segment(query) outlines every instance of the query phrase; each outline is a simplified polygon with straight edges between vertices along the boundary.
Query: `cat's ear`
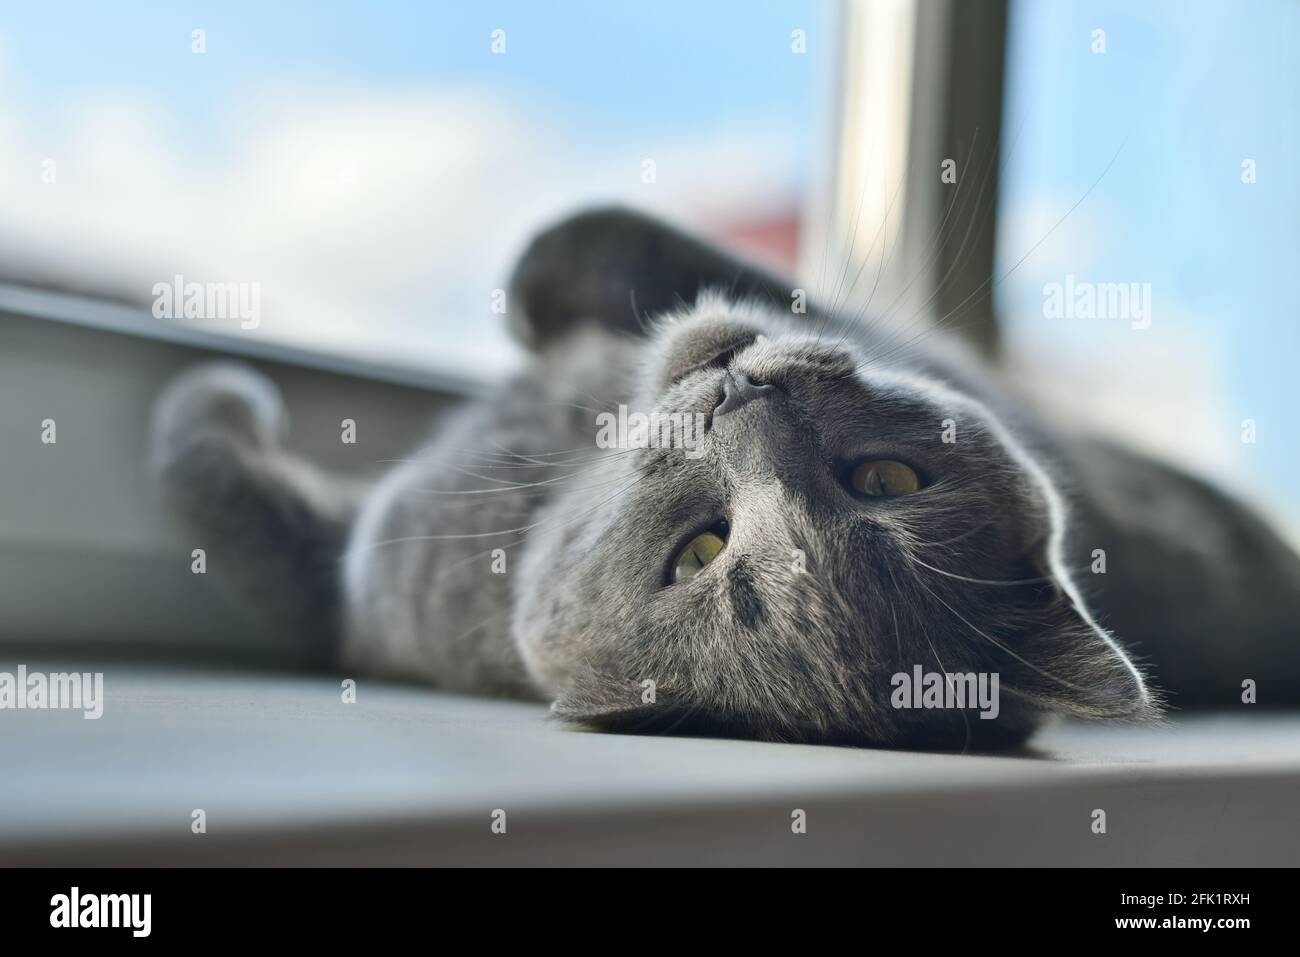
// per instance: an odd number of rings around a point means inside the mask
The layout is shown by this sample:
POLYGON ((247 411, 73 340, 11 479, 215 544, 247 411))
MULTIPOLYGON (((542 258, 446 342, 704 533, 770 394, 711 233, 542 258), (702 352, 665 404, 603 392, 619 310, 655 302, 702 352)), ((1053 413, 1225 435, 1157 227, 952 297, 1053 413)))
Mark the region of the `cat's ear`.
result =
POLYGON ((578 213, 537 234, 520 256, 510 281, 510 307, 507 312, 512 333, 528 347, 541 348, 581 322, 594 322, 621 332, 640 335, 648 318, 695 301, 701 289, 722 288, 737 298, 758 297, 789 304, 791 291, 789 283, 656 219, 626 208, 610 207, 578 213))
POLYGON ((1045 710, 1087 718, 1138 721, 1159 718, 1162 709, 1159 695, 1148 683, 1140 668, 1118 642, 1095 621, 1066 572, 1046 566, 1033 625, 1014 649, 1019 659, 1014 666, 1014 680, 1004 681, 1003 690, 1045 710))
POLYGON ((551 706, 551 714, 564 720, 592 726, 607 731, 622 731, 632 733, 652 733, 669 728, 682 717, 682 710, 671 694, 664 693, 651 684, 633 682, 602 674, 590 674, 582 677, 560 693, 551 706))

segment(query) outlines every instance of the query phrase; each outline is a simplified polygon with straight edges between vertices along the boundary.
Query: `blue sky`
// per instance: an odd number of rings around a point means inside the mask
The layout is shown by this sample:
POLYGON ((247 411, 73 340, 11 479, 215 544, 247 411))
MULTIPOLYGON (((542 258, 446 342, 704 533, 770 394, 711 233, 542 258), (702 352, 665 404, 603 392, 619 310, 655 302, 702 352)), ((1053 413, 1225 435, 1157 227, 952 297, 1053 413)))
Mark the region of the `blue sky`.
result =
POLYGON ((208 117, 244 90, 286 78, 333 87, 380 87, 418 82, 442 87, 473 86, 527 93, 538 109, 573 116, 579 134, 633 137, 671 127, 678 133, 702 132, 725 117, 760 117, 795 138, 808 133, 818 52, 832 50, 825 24, 826 5, 808 0, 663 1, 650 4, 569 0, 552 2, 275 2, 171 3, 58 3, 10 4, 1 18, 9 83, 17 100, 37 115, 55 122, 66 105, 84 94, 106 89, 146 98, 170 114, 192 148, 207 148, 211 140, 208 117), (190 30, 205 28, 209 53, 198 69, 189 49, 190 30), (790 30, 808 30, 810 57, 789 56, 790 30), (505 29, 508 56, 489 56, 490 34, 505 29))
POLYGON ((1014 5, 1007 103, 1007 137, 1021 136, 1004 157, 1002 269, 1008 269, 1055 220, 1027 213, 1037 204, 1060 215, 1088 189, 1120 147, 1119 159, 1078 211, 999 289, 999 308, 1014 335, 1088 359, 1112 392, 1127 391, 1117 414, 1164 430, 1163 445, 1188 457, 1216 454, 1231 460, 1201 464, 1237 472, 1267 491, 1294 517, 1300 514, 1300 440, 1294 419, 1300 398, 1300 188, 1295 174, 1300 142, 1300 4, 1284 0, 1243 3, 1161 0, 1132 3, 1115 0, 1025 0, 1014 5), (1094 282, 1149 281, 1152 289, 1152 328, 1144 333, 1118 325, 1042 318, 1042 286, 1068 272, 1094 282), (1240 421, 1257 419, 1258 443, 1250 447, 1239 442, 1240 421), (1241 183, 1242 160, 1256 161, 1257 183, 1241 183), (1092 53, 1092 30, 1106 30, 1106 54, 1092 53), (1213 423, 1195 413, 1208 394, 1215 400, 1213 423), (1154 412, 1169 394, 1176 400, 1166 416, 1154 412), (1224 433, 1216 444, 1201 439, 1210 427, 1224 433))
POLYGON ((580 204, 620 199, 706 226, 788 210, 807 193, 809 176, 824 163, 818 103, 836 45, 827 29, 829 5, 811 0, 521 3, 319 3, 293 2, 9 4, 0 15, 0 153, 0 240, 27 259, 56 258, 71 268, 148 290, 154 278, 182 271, 262 284, 270 319, 260 333, 323 349, 361 350, 374 359, 501 368, 512 361, 501 318, 483 312, 520 242, 543 222, 580 204), (34 175, 48 159, 58 163, 57 185, 34 175), (791 32, 806 30, 807 54, 791 54, 791 32), (205 30, 206 54, 191 53, 193 29, 205 30), (505 30, 506 55, 491 52, 496 29, 505 30), (658 164, 655 184, 641 179, 646 158, 658 164))

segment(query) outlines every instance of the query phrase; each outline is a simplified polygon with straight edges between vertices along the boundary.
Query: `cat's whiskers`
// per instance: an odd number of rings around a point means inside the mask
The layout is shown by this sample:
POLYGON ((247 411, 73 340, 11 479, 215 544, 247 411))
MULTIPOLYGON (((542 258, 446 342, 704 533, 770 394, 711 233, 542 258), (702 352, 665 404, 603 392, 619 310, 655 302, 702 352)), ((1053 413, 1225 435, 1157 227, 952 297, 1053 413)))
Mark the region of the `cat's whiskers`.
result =
MULTIPOLYGON (((928 549, 947 547, 982 531, 993 523, 991 518, 986 520, 950 538, 937 541, 929 541, 913 538, 915 543, 928 549)), ((967 483, 951 483, 951 487, 958 488, 967 483)))
MULTIPOLYGON (((849 287, 844 294, 843 302, 839 303, 832 301, 826 315, 834 315, 851 301, 859 280, 871 258, 870 254, 882 232, 887 229, 889 218, 906 182, 905 172, 900 178, 891 201, 886 209, 876 233, 849 287)), ((880 261, 877 265, 876 272, 871 291, 866 301, 857 313, 859 317, 865 314, 869 307, 884 275, 886 275, 900 241, 900 235, 896 234, 892 246, 888 242, 887 231, 881 245, 880 261), (889 249, 888 257, 886 253, 887 245, 889 249)), ((854 247, 850 246, 846 259, 846 267, 851 265, 854 247)), ((827 326, 824 320, 818 330, 818 340, 827 326)), ((836 347, 842 344, 847 333, 847 329, 836 342, 836 347)))
POLYGON ((973 584, 1008 587, 1040 583, 1052 580, 1048 576, 1039 576, 1030 578, 1014 580, 991 580, 974 578, 947 571, 928 564, 914 555, 908 554, 907 559, 911 562, 943 576, 973 584))
POLYGON ((449 464, 448 467, 470 477, 496 483, 501 487, 469 489, 438 489, 416 488, 410 490, 426 494, 452 496, 483 495, 495 495, 506 494, 538 488, 546 488, 562 486, 565 482, 593 474, 604 461, 614 458, 612 454, 604 459, 593 460, 591 467, 579 469, 560 475, 531 482, 514 482, 483 475, 449 464))
MULTIPOLYGON (((874 158, 874 146, 870 145, 868 151, 868 160, 854 215, 849 228, 849 245, 843 257, 843 265, 836 271, 840 274, 829 302, 829 313, 834 314, 836 307, 840 289, 852 265, 861 220, 861 216, 871 170, 871 164, 874 158)), ((868 259, 875 244, 873 237, 872 246, 868 248, 868 259)))
MULTIPOLYGON (((930 648, 939 669, 950 689, 954 686, 954 680, 942 662, 924 624, 922 622, 921 629, 927 644, 930 648)), ((969 747, 971 739, 971 730, 967 708, 957 708, 963 720, 965 731, 965 739, 961 753, 965 754, 969 747)))
MULTIPOLYGON (((344 551, 343 557, 354 554, 392 545, 423 541, 472 540, 514 534, 525 535, 531 531, 544 526, 555 519, 564 517, 564 512, 529 525, 489 532, 435 535, 408 536, 372 542, 352 547, 344 551)), ((559 527, 563 527, 593 512, 632 488, 645 478, 649 465, 638 472, 637 478, 613 494, 580 513, 568 521, 560 523, 559 527)), ((522 542, 522 537, 519 542, 512 543, 511 547, 522 542)))
MULTIPOLYGON (((925 247, 927 251, 921 258, 921 263, 908 281, 902 286, 891 305, 878 320, 870 319, 868 312, 882 278, 887 272, 893 256, 893 250, 897 249, 901 236, 896 235, 889 259, 878 272, 871 294, 849 319, 843 321, 844 330, 837 341, 837 347, 859 324, 884 326, 884 319, 891 313, 894 306, 902 301, 915 282, 927 271, 948 241, 943 234, 959 200, 964 201, 969 192, 964 177, 954 191, 939 225, 925 247)), ((823 312, 817 335, 821 336, 833 316, 837 315, 838 309, 832 302, 832 306, 823 312)), ((974 156, 979 132, 977 128, 966 163, 974 156)), ((894 202, 892 200, 882 223, 882 227, 886 224, 894 202)), ((982 189, 973 206, 978 210, 982 194, 982 189)), ((907 179, 905 173, 900 179, 899 189, 907 179)), ((984 177, 975 176, 977 182, 987 179, 987 170, 984 177)), ((962 252, 960 248, 955 259, 960 260, 962 252)), ((858 275, 866 266, 865 258, 858 275)), ((856 287, 856 276, 850 292, 856 287)), ((882 243, 882 261, 884 248, 882 243)), ((846 295, 845 304, 849 303, 846 295)))
MULTIPOLYGON (((973 168, 973 182, 980 184, 970 210, 964 210, 953 223, 953 231, 945 238, 944 231, 960 197, 964 204, 969 191, 965 184, 970 177, 965 177, 958 183, 944 216, 930 241, 917 269, 875 323, 889 334, 888 342, 893 342, 897 336, 906 332, 916 319, 922 315, 947 284, 948 280, 967 256, 967 247, 982 206, 984 194, 994 168, 1003 169, 1014 151, 1019 139, 1019 130, 1002 161, 1002 167, 996 165, 996 142, 990 149, 989 159, 981 175, 977 164, 972 166, 979 138, 980 128, 976 127, 970 149, 962 168, 973 168), (969 218, 969 224, 950 266, 921 307, 904 323, 892 323, 892 328, 886 328, 888 321, 902 305, 915 282, 930 269, 964 218, 969 218)), ((863 321, 866 311, 865 306, 854 318, 854 322, 863 321)), ((991 203, 983 212, 982 218, 987 218, 994 208, 991 203)), ((929 324, 923 318, 921 326, 929 324)))
POLYGON ((1125 145, 1122 141, 1104 169, 1078 200, 1010 267, 998 277, 989 276, 953 308, 896 348, 891 349, 882 355, 874 356, 858 368, 859 372, 893 358, 903 348, 912 347, 940 330, 955 328, 948 324, 972 304, 992 295, 993 291, 1015 272, 1067 220, 1098 186, 1116 162, 1125 145))
POLYGON ((600 463, 639 449, 633 448, 601 450, 589 448, 585 451, 598 453, 588 458, 578 458, 559 460, 553 462, 537 461, 524 461, 505 463, 498 460, 494 463, 478 463, 477 467, 484 469, 497 470, 533 470, 541 468, 564 468, 577 465, 600 463))
MULTIPOLYGON (((957 185, 940 222, 926 246, 918 267, 898 291, 890 305, 877 317, 868 316, 868 312, 883 273, 878 272, 877 280, 869 297, 851 316, 841 320, 843 329, 836 343, 838 348, 859 325, 875 326, 885 334, 884 343, 892 354, 899 337, 920 326, 920 332, 913 337, 919 340, 930 332, 928 319, 920 319, 946 285, 953 274, 968 256, 973 254, 973 247, 968 248, 991 174, 996 165, 992 152, 982 175, 976 166, 974 176, 965 178, 957 185), (907 294, 918 279, 928 271, 955 233, 959 222, 969 214, 965 210, 955 220, 951 219, 960 202, 964 206, 968 195, 967 178, 980 184, 969 213, 970 221, 952 262, 926 301, 905 322, 889 324, 889 320, 906 300, 907 294), (950 220, 953 224, 952 232, 944 236, 950 220)), ((833 305, 823 312, 817 333, 819 338, 838 310, 833 305)), ((977 127, 965 165, 969 166, 975 154, 980 131, 977 127)), ((1019 139, 1019 130, 1002 162, 1002 167, 1008 162, 1019 139)), ((983 212, 981 220, 991 215, 993 207, 989 205, 983 212)))
POLYGON ((1030 662, 1018 654, 1003 642, 992 637, 969 621, 940 596, 918 579, 917 584, 971 630, 997 648, 1028 668, 1045 677, 1071 690, 1086 694, 1090 690, 1077 685, 1049 672, 1030 662))
POLYGON ((969 221, 950 264, 931 292, 912 314, 902 321, 893 321, 897 311, 906 302, 907 296, 915 282, 928 271, 954 236, 963 217, 968 216, 965 211, 954 221, 952 229, 946 237, 942 235, 958 198, 955 193, 928 252, 909 281, 901 288, 887 308, 874 320, 867 319, 865 307, 852 317, 841 342, 855 324, 866 321, 869 325, 874 324, 883 334, 884 356, 892 356, 901 347, 930 333, 932 324, 927 317, 927 310, 943 291, 954 274, 975 249, 970 241, 981 216, 986 218, 994 208, 990 205, 980 214, 984 196, 996 164, 991 158, 982 174, 976 171, 976 180, 979 186, 968 214, 969 221), (900 339, 914 330, 918 330, 906 339, 900 339))
MULTIPOLYGON (((500 507, 503 503, 501 496, 510 496, 503 501, 508 503, 517 501, 523 503, 531 499, 545 499, 553 497, 554 489, 561 489, 567 492, 577 492, 604 488, 627 477, 621 473, 607 480, 584 486, 572 486, 564 484, 596 473, 595 468, 568 475, 561 476, 541 482, 524 484, 509 488, 462 490, 430 489, 415 487, 404 489, 402 494, 416 494, 446 496, 478 494, 490 494, 494 496, 492 503, 493 507, 500 507)), ((472 499, 460 501, 448 501, 444 499, 438 508, 481 508, 481 499, 472 499)))
MULTIPOLYGON (((566 482, 592 475, 595 469, 588 469, 581 472, 532 483, 524 483, 508 488, 501 488, 466 490, 448 490, 411 488, 403 492, 433 495, 467 495, 476 494, 509 495, 520 494, 522 498, 537 497, 550 497, 550 492, 557 487, 569 492, 584 491, 603 488, 627 477, 622 473, 610 479, 585 486, 566 486, 566 482), (544 491, 532 493, 528 490, 545 487, 544 491)), ((474 505, 474 501, 459 504, 474 505)))
POLYGON ((557 400, 544 402, 538 404, 549 407, 555 407, 572 408, 593 413, 593 414, 598 415, 609 412, 607 410, 590 407, 573 402, 557 400))
MULTIPOLYGON (((545 526, 550 519, 548 519, 528 527, 520 537, 514 541, 498 548, 491 549, 448 566, 450 568, 457 568, 472 561, 491 555, 496 551, 504 552, 526 543, 528 531, 545 526)), ((559 527, 569 524, 582 518, 616 498, 634 486, 646 476, 640 474, 637 479, 623 489, 589 509, 576 515, 568 522, 562 523, 559 527)), ((568 513, 561 513, 554 518, 563 517, 568 513)))
MULTIPOLYGON (((447 450, 455 452, 471 457, 485 458, 492 462, 504 463, 490 466, 487 462, 481 463, 480 467, 506 468, 553 467, 561 467, 588 461, 595 461, 635 449, 621 449, 601 450, 593 444, 571 449, 548 452, 539 452, 525 453, 508 450, 501 446, 502 452, 498 453, 477 449, 458 447, 443 447, 447 450), (594 458, 549 461, 541 461, 549 457, 581 453, 587 454, 593 452, 599 452, 594 458), (510 464, 503 464, 509 460, 510 464)), ((423 457, 375 459, 375 464, 402 464, 419 461, 425 461, 423 457)))

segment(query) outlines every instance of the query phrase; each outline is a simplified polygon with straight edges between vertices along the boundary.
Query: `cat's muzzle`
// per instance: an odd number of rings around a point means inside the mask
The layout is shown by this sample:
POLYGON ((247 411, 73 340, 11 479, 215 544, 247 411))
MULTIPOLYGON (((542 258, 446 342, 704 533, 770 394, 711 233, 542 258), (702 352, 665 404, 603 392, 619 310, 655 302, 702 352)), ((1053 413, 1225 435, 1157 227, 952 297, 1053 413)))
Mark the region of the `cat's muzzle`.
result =
POLYGON ((776 391, 776 387, 770 384, 758 383, 744 373, 729 370, 723 381, 723 399, 715 408, 713 414, 714 418, 734 411, 752 400, 761 398, 776 391))

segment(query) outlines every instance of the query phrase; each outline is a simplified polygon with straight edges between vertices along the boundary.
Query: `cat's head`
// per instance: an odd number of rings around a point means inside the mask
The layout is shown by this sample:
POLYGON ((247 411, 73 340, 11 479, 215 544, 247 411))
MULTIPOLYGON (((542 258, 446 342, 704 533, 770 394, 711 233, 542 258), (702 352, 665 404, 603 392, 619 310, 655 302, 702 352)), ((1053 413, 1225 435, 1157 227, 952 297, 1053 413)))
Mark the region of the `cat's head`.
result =
POLYGON ((531 674, 554 695, 556 714, 610 730, 735 734, 769 739, 910 746, 983 747, 1018 743, 1050 712, 1105 718, 1145 717, 1157 710, 1138 670, 1086 611, 1058 556, 1064 518, 1058 494, 1042 468, 983 404, 948 386, 870 354, 842 334, 759 307, 704 294, 694 306, 657 322, 648 340, 638 396, 622 416, 592 422, 628 447, 611 450, 541 516, 529 544, 514 625, 531 674))

